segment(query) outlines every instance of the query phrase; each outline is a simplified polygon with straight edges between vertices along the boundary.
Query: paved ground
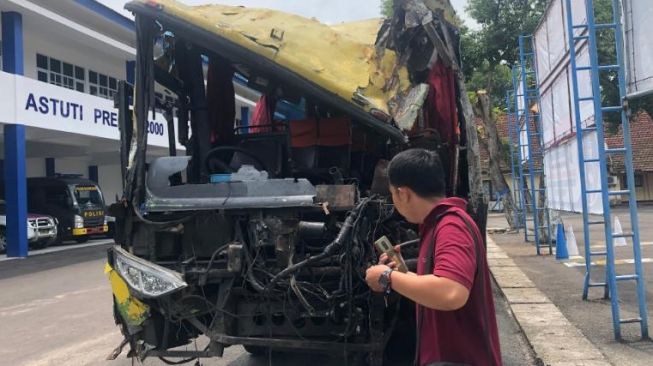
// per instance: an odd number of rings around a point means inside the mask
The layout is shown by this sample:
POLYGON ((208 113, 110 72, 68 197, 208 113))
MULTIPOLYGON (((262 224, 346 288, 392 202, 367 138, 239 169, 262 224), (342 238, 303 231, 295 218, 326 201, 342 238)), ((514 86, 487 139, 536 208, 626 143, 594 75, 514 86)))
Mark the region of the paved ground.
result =
MULTIPOLYGON (((102 272, 107 244, 34 256, 27 259, 0 262, 0 356, 0 364, 16 366, 85 365, 129 366, 133 363, 122 354, 115 362, 103 360, 120 341, 121 337, 112 320, 111 295, 108 282, 102 272)), ((250 357, 240 346, 226 349, 224 358, 204 361, 202 365, 245 366, 284 365, 344 365, 344 360, 337 358, 331 358, 321 354, 305 355, 273 355, 271 359, 267 357, 250 357)), ((533 365, 533 358, 521 331, 509 312, 504 298, 495 291, 496 305, 500 331, 504 364, 510 366, 533 365)), ((145 365, 164 365, 160 360, 147 359, 145 365)))
MULTIPOLYGON (((496 234, 492 236, 500 247, 505 250, 526 275, 556 304, 567 318, 592 342, 597 346, 613 365, 653 365, 653 342, 639 340, 639 324, 622 325, 623 342, 614 341, 609 300, 603 300, 603 288, 594 288, 590 290, 589 301, 582 301, 581 296, 585 267, 569 267, 550 256, 536 257, 534 245, 524 243, 524 232, 517 234, 496 234)), ((643 206, 638 210, 641 232, 643 258, 653 258, 653 206, 643 206)), ((633 283, 619 283, 619 290, 622 318, 635 317, 637 304, 633 283)), ((584 256, 582 225, 582 216, 575 214, 563 214, 562 218, 566 226, 572 225, 579 247, 580 254, 584 256)), ((599 250, 603 244, 603 226, 595 225, 590 234, 592 250, 599 250)), ((647 287, 647 298, 653 298, 653 263, 643 264, 647 287)), ((624 231, 631 230, 626 208, 618 208, 613 211, 619 218, 624 231)), ((503 214, 492 214, 488 222, 488 227, 507 227, 503 214)), ((633 257, 630 241, 627 246, 615 248, 617 259, 628 259, 633 257)), ((592 278, 596 281, 601 281, 605 274, 605 266, 592 266, 592 278)), ((632 264, 617 264, 617 274, 634 273, 632 264)), ((648 313, 652 315, 653 305, 649 301, 648 313)), ((649 320, 649 333, 653 330, 649 320)), ((601 219, 597 215, 593 220, 601 219)))

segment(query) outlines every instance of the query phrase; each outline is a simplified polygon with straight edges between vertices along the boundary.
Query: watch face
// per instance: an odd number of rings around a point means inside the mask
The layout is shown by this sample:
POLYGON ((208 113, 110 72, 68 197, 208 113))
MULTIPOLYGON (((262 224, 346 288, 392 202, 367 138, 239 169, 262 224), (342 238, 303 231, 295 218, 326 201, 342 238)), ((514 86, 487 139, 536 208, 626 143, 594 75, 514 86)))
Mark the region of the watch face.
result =
POLYGON ((385 287, 387 284, 387 276, 384 272, 379 278, 379 283, 380 285, 385 287))
POLYGON ((387 287, 389 283, 389 277, 390 271, 384 271, 379 278, 379 284, 384 287, 387 287))

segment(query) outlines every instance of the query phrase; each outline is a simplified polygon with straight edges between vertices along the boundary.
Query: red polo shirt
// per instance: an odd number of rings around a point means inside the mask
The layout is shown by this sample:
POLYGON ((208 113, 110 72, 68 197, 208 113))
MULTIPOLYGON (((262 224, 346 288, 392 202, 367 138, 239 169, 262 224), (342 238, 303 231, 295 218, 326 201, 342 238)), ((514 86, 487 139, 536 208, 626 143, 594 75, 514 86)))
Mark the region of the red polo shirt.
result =
MULTIPOLYGON (((433 275, 458 282, 470 290, 469 299, 463 307, 455 311, 439 311, 422 307, 420 343, 419 352, 421 366, 434 362, 455 362, 478 366, 492 365, 488 359, 486 333, 491 338, 490 354, 495 359, 494 366, 501 366, 501 358, 497 325, 489 272, 485 253, 481 253, 481 262, 478 270, 483 272, 483 281, 475 281, 476 265, 475 244, 465 223, 457 214, 451 213, 444 216, 436 224, 436 218, 446 211, 452 209, 467 217, 471 224, 475 222, 465 212, 466 202, 463 198, 445 198, 435 206, 420 227, 421 241, 417 273, 421 275, 431 271, 425 268, 428 246, 432 245, 435 234, 434 266, 433 275), (485 323, 489 328, 489 332, 484 331, 485 323)), ((483 244, 481 233, 474 223, 474 235, 478 236, 479 243, 483 244)))

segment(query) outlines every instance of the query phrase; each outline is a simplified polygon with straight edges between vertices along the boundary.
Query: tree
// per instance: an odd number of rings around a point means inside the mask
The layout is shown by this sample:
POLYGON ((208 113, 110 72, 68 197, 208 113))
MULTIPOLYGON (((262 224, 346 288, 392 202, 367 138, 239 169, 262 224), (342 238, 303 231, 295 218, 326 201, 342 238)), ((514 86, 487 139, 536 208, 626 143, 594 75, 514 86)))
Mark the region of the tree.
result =
POLYGON ((497 131, 493 109, 490 102, 489 96, 485 90, 480 90, 476 92, 477 99, 477 103, 475 111, 476 115, 480 116, 485 127, 485 142, 490 158, 489 165, 490 177, 494 188, 499 192, 508 192, 501 197, 506 218, 511 228, 515 228, 519 225, 515 221, 513 196, 510 192, 510 188, 506 181, 501 169, 502 144, 497 131))
POLYGON ((479 30, 462 29, 461 54, 469 90, 478 90, 478 100, 476 114, 483 122, 488 137, 480 141, 486 145, 490 160, 489 175, 496 190, 509 192, 503 202, 507 221, 512 229, 516 229, 520 223, 514 221, 512 194, 501 170, 501 165, 507 166, 508 162, 506 159, 509 155, 502 149, 504 145, 498 135, 496 125, 496 115, 492 110, 505 110, 504 99, 507 91, 513 89, 510 65, 515 65, 519 58, 517 43, 520 34, 532 34, 546 7, 548 0, 469 0, 466 11, 480 26, 479 30))
POLYGON ((510 71, 510 65, 516 64, 519 59, 518 48, 516 44, 519 36, 523 34, 532 34, 546 8, 547 0, 469 0, 466 11, 480 26, 479 30, 462 29, 461 52, 464 70, 470 90, 486 90, 489 95, 493 106, 503 106, 503 97, 508 90, 512 89, 512 81, 510 71))
POLYGON ((383 17, 388 18, 392 17, 393 13, 393 0, 381 0, 381 6, 380 4, 381 9, 381 13, 383 17))
MULTIPOLYGON (((600 65, 616 64, 617 60, 615 41, 615 35, 612 29, 606 28, 597 30, 597 47, 598 61, 600 65)), ((616 71, 602 71, 599 76, 599 81, 601 89, 601 101, 603 106, 616 106, 621 104, 617 75, 616 71)), ((613 16, 611 0, 594 0, 595 18, 595 22, 598 24, 612 23, 613 16)), ((638 111, 643 110, 650 114, 648 115, 653 115, 653 97, 645 97, 630 102, 630 109, 636 113, 632 113, 635 118, 638 111)), ((621 124, 621 119, 619 115, 614 113, 604 113, 604 124, 607 131, 613 133, 617 132, 621 124)))
POLYGON ((468 13, 481 27, 480 31, 473 32, 473 36, 477 37, 477 41, 483 45, 482 50, 483 59, 495 65, 506 63, 512 66, 518 59, 518 51, 515 46, 518 35, 532 33, 545 10, 548 0, 470 0, 466 9, 468 13))

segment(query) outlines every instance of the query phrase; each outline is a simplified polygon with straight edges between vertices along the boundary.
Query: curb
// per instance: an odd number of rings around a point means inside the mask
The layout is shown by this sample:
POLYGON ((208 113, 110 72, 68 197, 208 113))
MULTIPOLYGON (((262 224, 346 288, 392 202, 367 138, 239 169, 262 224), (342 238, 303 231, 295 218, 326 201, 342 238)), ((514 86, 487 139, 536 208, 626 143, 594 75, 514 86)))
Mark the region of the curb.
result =
POLYGON ((31 257, 47 254, 78 249, 82 248, 98 246, 110 244, 115 241, 112 239, 99 239, 95 240, 90 241, 92 242, 82 244, 62 245, 36 250, 30 250, 27 257, 9 257, 5 254, 0 254, 0 262, 8 261, 25 259, 31 257))
POLYGON ((490 270, 500 290, 504 294, 513 315, 525 335, 528 342, 534 351, 536 358, 541 365, 554 366, 607 366, 611 365, 602 354, 562 313, 545 294, 540 291, 535 285, 503 250, 487 235, 487 258, 490 270))

